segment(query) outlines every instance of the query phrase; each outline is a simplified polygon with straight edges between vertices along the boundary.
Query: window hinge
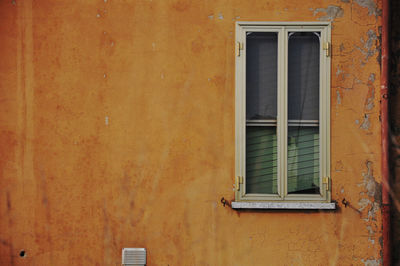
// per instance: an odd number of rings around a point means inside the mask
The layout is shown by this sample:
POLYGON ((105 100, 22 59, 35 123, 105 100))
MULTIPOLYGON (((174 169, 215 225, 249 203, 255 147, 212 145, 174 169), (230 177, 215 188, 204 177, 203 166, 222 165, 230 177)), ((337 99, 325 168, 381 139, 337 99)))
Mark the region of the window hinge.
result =
POLYGON ((243 43, 239 42, 237 42, 236 45, 236 55, 239 57, 241 55, 240 51, 243 50, 243 43))
POLYGON ((330 178, 328 177, 323 177, 322 179, 322 183, 325 184, 326 191, 329 191, 330 187, 330 183, 329 185, 330 181, 330 178))
POLYGON ((236 176, 235 185, 236 190, 239 191, 240 189, 240 184, 243 184, 243 177, 241 176, 236 176))
POLYGON ((326 57, 329 57, 331 54, 331 44, 328 42, 324 42, 323 45, 323 49, 326 50, 326 57))

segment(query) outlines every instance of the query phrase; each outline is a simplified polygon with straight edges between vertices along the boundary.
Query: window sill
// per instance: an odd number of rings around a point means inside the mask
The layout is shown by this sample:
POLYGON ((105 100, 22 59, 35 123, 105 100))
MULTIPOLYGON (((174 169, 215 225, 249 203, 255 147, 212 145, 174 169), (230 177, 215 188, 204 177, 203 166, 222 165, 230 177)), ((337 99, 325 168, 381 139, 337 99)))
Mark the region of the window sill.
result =
POLYGON ((317 202, 313 203, 307 202, 232 202, 232 208, 235 209, 282 209, 295 210, 293 209, 300 210, 336 210, 336 205, 334 202, 330 203, 325 203, 317 202))

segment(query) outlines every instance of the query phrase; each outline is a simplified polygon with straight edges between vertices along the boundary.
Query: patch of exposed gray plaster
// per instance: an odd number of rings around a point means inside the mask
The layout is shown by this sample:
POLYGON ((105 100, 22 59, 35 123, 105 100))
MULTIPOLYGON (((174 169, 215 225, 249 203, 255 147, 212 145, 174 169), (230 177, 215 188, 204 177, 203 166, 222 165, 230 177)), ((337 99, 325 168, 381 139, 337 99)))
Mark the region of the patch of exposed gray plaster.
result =
POLYGON ((336 91, 337 97, 337 104, 340 105, 341 103, 341 96, 339 90, 336 91))
POLYGON ((366 114, 364 115, 364 119, 360 126, 361 129, 368 130, 370 128, 371 124, 371 122, 369 120, 369 116, 370 115, 366 114))
POLYGON ((319 8, 315 9, 314 14, 315 17, 318 13, 325 13, 327 14, 318 18, 317 19, 321 21, 332 21, 339 17, 343 17, 344 13, 343 9, 341 7, 332 5, 330 5, 326 8, 319 8))
POLYGON ((369 15, 373 15, 376 17, 381 15, 381 10, 377 8, 376 1, 374 0, 354 0, 354 2, 362 7, 367 8, 368 8, 368 11, 369 15))
POLYGON ((362 211, 372 202, 367 198, 362 198, 358 201, 358 205, 361 207, 357 209, 360 211, 362 211))
POLYGON ((361 259, 361 260, 364 264, 366 266, 377 266, 381 265, 380 261, 376 259, 366 259, 368 260, 361 259))
POLYGON ((375 239, 374 241, 373 237, 375 233, 373 229, 372 230, 372 226, 368 225, 366 228, 368 232, 368 241, 372 243, 373 244, 375 244, 375 239))
POLYGON ((372 164, 374 164, 370 161, 368 161, 366 162, 367 172, 363 174, 364 179, 364 183, 365 187, 367 190, 367 195, 371 197, 374 197, 375 201, 375 202, 380 203, 381 199, 381 185, 377 182, 376 182, 374 177, 373 174, 372 164))
POLYGON ((344 73, 344 71, 343 71, 338 67, 336 72, 336 76, 338 76, 342 73, 344 73))
POLYGON ((224 18, 222 14, 223 13, 219 13, 218 15, 218 19, 223 20, 224 18))
POLYGON ((363 45, 363 47, 356 46, 356 49, 360 51, 365 57, 365 60, 368 61, 368 59, 374 55, 378 50, 376 44, 378 40, 378 37, 375 31, 371 29, 367 31, 367 38, 365 41, 362 37, 361 40, 360 40, 363 45))
POLYGON ((370 49, 378 38, 376 32, 374 30, 370 29, 371 30, 368 30, 367 34, 368 38, 365 44, 365 48, 370 49))
POLYGON ((372 220, 370 219, 375 220, 376 220, 376 214, 379 210, 379 206, 380 207, 378 203, 374 202, 371 204, 371 208, 368 211, 368 216, 366 220, 367 221, 372 220))
POLYGON ((366 105, 366 109, 368 110, 372 110, 374 107, 375 89, 373 85, 372 85, 375 80, 375 74, 371 73, 368 80, 369 80, 368 84, 370 92, 369 93, 370 97, 367 98, 366 105))
POLYGON ((208 17, 209 19, 213 19, 215 17, 213 15, 209 15, 208 17))
POLYGON ((366 109, 369 110, 373 109, 374 105, 373 100, 374 97, 373 96, 369 98, 368 97, 367 102, 366 109))
POLYGON ((375 80, 375 74, 373 73, 371 73, 368 80, 372 82, 372 84, 375 80))
POLYGON ((373 174, 373 167, 372 169, 373 163, 370 161, 366 161, 366 166, 367 170, 366 173, 363 173, 363 183, 359 185, 365 186, 366 192, 360 192, 360 196, 367 194, 368 198, 361 198, 358 202, 359 207, 360 205, 359 211, 362 211, 368 207, 369 207, 366 218, 362 218, 367 222, 372 220, 376 220, 376 213, 379 212, 381 199, 381 185, 375 181, 373 174), (372 196, 374 199, 374 201, 371 200, 372 196))
POLYGON ((355 122, 358 126, 359 123, 359 120, 355 120, 355 122))

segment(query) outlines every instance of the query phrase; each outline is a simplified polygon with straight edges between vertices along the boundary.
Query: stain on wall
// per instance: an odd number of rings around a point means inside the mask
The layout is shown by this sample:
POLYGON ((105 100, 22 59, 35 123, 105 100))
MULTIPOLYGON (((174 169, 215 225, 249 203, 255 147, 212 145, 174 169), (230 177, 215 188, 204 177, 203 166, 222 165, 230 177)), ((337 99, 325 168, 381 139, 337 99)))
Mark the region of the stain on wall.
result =
POLYGON ((380 62, 371 59, 379 56, 380 2, 355 0, 295 1, 177 1, 129 1, 109 0, 87 1, 0 1, 0 50, 2 61, 0 65, 0 265, 112 265, 121 263, 122 247, 147 247, 149 265, 265 265, 266 260, 272 265, 381 264, 381 242, 382 228, 379 195, 381 186, 379 100, 376 96, 380 78, 380 62), (234 96, 235 57, 234 53, 235 23, 239 21, 332 21, 331 154, 332 199, 339 205, 336 212, 245 211, 237 212, 220 203, 221 198, 233 200, 235 139, 234 96))

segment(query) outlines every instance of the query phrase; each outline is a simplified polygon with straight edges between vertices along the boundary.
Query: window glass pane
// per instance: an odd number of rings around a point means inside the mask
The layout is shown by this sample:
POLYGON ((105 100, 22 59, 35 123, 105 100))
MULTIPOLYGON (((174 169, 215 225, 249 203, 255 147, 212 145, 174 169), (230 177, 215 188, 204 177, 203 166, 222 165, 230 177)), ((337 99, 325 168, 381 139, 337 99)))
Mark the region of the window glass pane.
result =
POLYGON ((247 126, 246 129, 246 193, 254 193, 277 194, 277 143, 276 126, 247 126))
POLYGON ((277 32, 247 32, 246 39, 246 119, 276 119, 277 113, 277 32))
POLYGON ((276 128, 277 106, 277 46, 278 34, 275 32, 247 32, 246 37, 246 193, 277 194, 277 141, 276 128))
POLYGON ((319 70, 320 54, 320 43, 318 33, 308 32, 297 32, 293 33, 289 33, 288 56, 288 119, 298 119, 319 120, 319 80, 320 74, 319 70))
POLYGON ((319 33, 309 32, 289 32, 288 55, 288 150, 287 157, 288 193, 305 194, 320 194, 319 175, 319 84, 320 72, 319 68, 320 56, 320 46, 319 33))

